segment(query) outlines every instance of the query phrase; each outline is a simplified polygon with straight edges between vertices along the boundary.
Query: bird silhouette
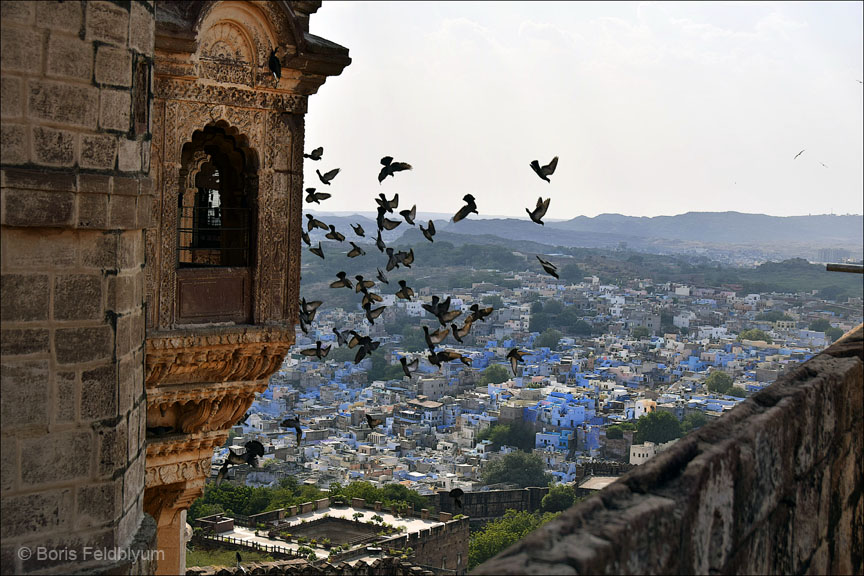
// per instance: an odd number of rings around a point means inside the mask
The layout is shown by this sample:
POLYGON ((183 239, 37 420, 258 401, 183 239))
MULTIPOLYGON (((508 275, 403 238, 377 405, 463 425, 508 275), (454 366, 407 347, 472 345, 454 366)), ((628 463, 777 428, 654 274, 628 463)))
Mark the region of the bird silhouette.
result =
POLYGON ((256 467, 260 467, 260 458, 266 453, 263 446, 258 440, 251 440, 244 445, 246 451, 242 454, 236 453, 233 449, 229 448, 229 452, 223 465, 218 472, 216 480, 216 486, 220 485, 228 471, 229 467, 246 464, 256 467))
POLYGON ((379 193, 378 197, 375 200, 378 205, 380 211, 388 212, 389 213, 393 213, 396 208, 398 208, 399 202, 399 196, 397 192, 391 200, 387 200, 385 195, 383 193, 379 193))
POLYGON ((339 271, 336 275, 340 279, 329 284, 330 288, 340 288, 344 287, 349 289, 353 288, 353 284, 346 276, 348 275, 343 271, 339 271))
POLYGON ((389 284, 389 282, 386 276, 383 271, 379 268, 377 268, 377 276, 378 280, 385 284, 389 284))
POLYGON ((337 329, 333 328, 333 332, 337 339, 337 343, 339 346, 348 345, 348 339, 345 332, 339 332, 337 329))
POLYGON ((410 268, 414 261, 414 253, 412 247, 408 252, 400 251, 396 253, 396 257, 402 265, 410 268))
POLYGON ((325 200, 331 197, 330 193, 316 192, 316 188, 306 188, 307 195, 305 201, 308 203, 313 203, 320 204, 320 200, 325 200))
POLYGON ((314 161, 317 161, 321 159, 323 155, 323 151, 324 151, 323 147, 319 147, 312 150, 311 154, 303 154, 304 158, 308 158, 314 161))
POLYGON ((386 308, 385 305, 375 309, 371 309, 371 305, 367 304, 363 308, 365 312, 366 319, 370 322, 370 324, 374 325, 374 319, 380 316, 386 308))
POLYGON ((414 220, 416 216, 416 204, 409 210, 403 210, 398 213, 403 216, 404 220, 410 225, 414 226, 415 224, 414 220))
POLYGON ((464 495, 464 491, 459 488, 453 488, 448 494, 449 497, 453 499, 456 505, 460 509, 464 508, 461 499, 464 495))
POLYGON ((386 211, 379 208, 378 214, 376 219, 376 223, 379 231, 383 229, 388 230, 393 230, 401 224, 401 221, 389 219, 385 217, 386 211))
POLYGON ((465 320, 462 327, 458 328, 456 324, 451 324, 452 333, 455 339, 460 343, 464 343, 462 339, 469 334, 473 321, 473 316, 468 316, 465 320))
POLYGON ((326 185, 330 185, 331 182, 341 170, 340 168, 336 168, 327 172, 323 174, 318 170, 316 168, 316 172, 321 182, 326 185))
POLYGON ((354 359, 355 364, 361 362, 366 355, 369 355, 380 346, 380 341, 374 341, 368 336, 361 336, 352 330, 352 339, 349 343, 349 348, 358 347, 358 351, 354 359))
POLYGON ((448 328, 441 328, 430 334, 428 326, 424 325, 422 327, 426 343, 431 352, 435 353, 435 347, 443 341, 449 335, 450 331, 448 328))
POLYGON ((537 258, 540 262, 544 270, 549 274, 559 280, 559 276, 557 272, 557 266, 550 262, 544 259, 537 255, 537 258))
POLYGON ((351 226, 356 235, 360 236, 361 237, 365 237, 365 231, 361 225, 359 224, 351 224, 351 226))
POLYGON ((369 427, 373 430, 378 426, 385 424, 385 419, 381 417, 375 417, 371 415, 367 414, 365 416, 369 427))
POLYGON ((325 258, 321 244, 320 240, 318 243, 317 249, 316 247, 311 247, 310 246, 309 251, 323 259, 325 259, 325 258))
POLYGON ((376 247, 383 253, 387 247, 386 248, 386 244, 383 241, 380 228, 379 228, 377 233, 376 242, 376 247))
POLYGON ((400 299, 411 301, 413 296, 414 296, 414 292, 412 288, 408 286, 405 280, 399 280, 398 283, 401 289, 395 293, 395 296, 400 299))
POLYGON ((558 160, 557 156, 552 159, 550 163, 542 167, 539 164, 538 160, 533 160, 530 164, 530 166, 539 177, 544 180, 551 183, 548 177, 553 174, 557 166, 558 160))
POLYGON ((295 430, 297 442, 298 446, 301 442, 303 433, 300 421, 298 417, 295 416, 291 418, 285 419, 281 422, 280 427, 285 428, 291 428, 295 430))
POLYGON ((386 247, 386 253, 388 257, 388 261, 385 267, 385 271, 389 272, 393 269, 399 266, 400 263, 399 260, 394 253, 394 249, 391 247, 386 247))
POLYGON ((524 363, 523 357, 530 353, 518 350, 518 348, 512 348, 505 357, 510 361, 511 366, 514 376, 518 373, 516 371, 517 363, 524 363))
POLYGON ((377 302, 382 302, 383 300, 381 296, 375 293, 364 290, 361 305, 364 309, 369 306, 377 302))
POLYGON ((310 214, 306 214, 307 220, 307 231, 311 232, 314 228, 318 228, 328 232, 329 226, 322 221, 318 220, 314 216, 310 214))
POLYGON ((407 362, 406 356, 405 358, 404 356, 400 358, 400 363, 404 373, 409 378, 411 378, 412 372, 417 370, 419 363, 419 359, 417 358, 410 362, 407 362))
POLYGON ((384 156, 380 161, 383 166, 378 176, 379 185, 388 176, 394 176, 395 172, 407 170, 412 170, 412 166, 410 164, 402 162, 394 162, 392 157, 388 156, 384 156))
POLYGON ((348 258, 353 258, 359 256, 367 254, 362 248, 356 245, 353 241, 349 241, 352 247, 352 248, 347 254, 348 258))
POLYGON ((429 220, 427 228, 423 228, 422 223, 419 228, 424 237, 431 242, 434 242, 433 236, 434 236, 436 232, 433 220, 429 220))
POLYGON ((529 216, 532 221, 541 225, 545 225, 544 224, 541 219, 546 213, 548 209, 549 203, 552 198, 547 198, 545 201, 539 196, 536 206, 534 210, 532 211, 527 208, 525 209, 529 216))
POLYGON ((356 275, 355 277, 356 281, 355 286, 355 293, 358 293, 367 290, 375 285, 373 281, 367 280, 366 281, 362 275, 356 275))
POLYGON ((802 149, 801 151, 794 156, 793 160, 797 159, 806 149, 802 149))
POLYGON ((337 231, 334 225, 329 225, 330 232, 325 235, 325 238, 342 242, 345 240, 345 236, 337 231))
POLYGON ((315 348, 304 349, 300 351, 301 355, 318 358, 320 360, 327 356, 331 348, 331 344, 325 347, 322 347, 322 342, 318 340, 315 348))
POLYGON ((478 215, 475 199, 472 194, 467 194, 462 198, 466 203, 454 216, 452 220, 454 223, 462 220, 468 216, 472 212, 478 215))
POLYGON ((304 231, 301 230, 301 238, 304 243, 308 245, 306 246, 311 246, 311 240, 309 235, 308 232, 304 231))
POLYGON ((485 322, 485 318, 491 315, 493 311, 493 307, 480 308, 478 304, 474 303, 469 309, 471 310, 471 317, 473 321, 480 321, 485 322))
POLYGON ((277 84, 281 78, 281 64, 279 59, 276 55, 277 49, 273 49, 269 57, 268 62, 268 66, 270 70, 274 77, 275 84, 277 84))

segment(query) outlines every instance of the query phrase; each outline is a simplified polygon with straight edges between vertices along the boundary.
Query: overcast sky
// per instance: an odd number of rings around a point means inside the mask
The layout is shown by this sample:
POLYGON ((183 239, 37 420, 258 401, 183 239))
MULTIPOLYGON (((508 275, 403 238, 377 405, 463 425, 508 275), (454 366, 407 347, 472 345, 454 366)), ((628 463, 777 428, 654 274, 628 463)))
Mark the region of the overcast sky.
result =
POLYGON ((400 193, 402 208, 416 203, 419 211, 456 212, 468 191, 476 197, 480 213, 524 217, 539 195, 552 198, 548 218, 561 219, 612 212, 636 216, 672 215, 692 211, 736 211, 782 215, 862 213, 864 201, 864 86, 862 2, 764 3, 738 2, 693 3, 439 2, 325 2, 311 20, 311 32, 348 47, 353 61, 340 76, 329 78, 310 102, 306 123, 306 148, 325 146, 324 160, 306 163, 306 183, 334 194, 321 208, 328 211, 373 211, 376 193, 400 193), (378 184, 379 159, 387 154, 415 168, 378 184), (539 179, 528 166, 532 159, 544 164, 556 155, 561 158, 550 185, 539 179), (330 187, 318 185, 314 169, 343 168, 330 187))

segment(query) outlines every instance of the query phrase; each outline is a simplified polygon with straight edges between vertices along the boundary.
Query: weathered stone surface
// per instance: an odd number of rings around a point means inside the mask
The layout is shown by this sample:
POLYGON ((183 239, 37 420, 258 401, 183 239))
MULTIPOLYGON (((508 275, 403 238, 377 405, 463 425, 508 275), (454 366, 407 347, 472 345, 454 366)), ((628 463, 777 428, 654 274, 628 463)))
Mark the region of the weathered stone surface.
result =
POLYGON ((75 164, 76 133, 64 130, 57 130, 38 126, 33 128, 31 138, 33 148, 32 153, 32 158, 35 163, 55 167, 69 167, 75 164))
POLYGON ((27 128, 23 125, 4 122, 0 127, 0 161, 4 164, 26 164, 29 158, 29 147, 27 141, 27 128))
POLYGON ((111 135, 81 135, 81 149, 79 165, 83 168, 109 170, 114 168, 117 152, 117 138, 111 135))
POLYGON ((154 39, 154 20, 152 16, 145 6, 138 2, 131 3, 130 19, 129 42, 129 47, 140 53, 148 55, 153 53, 154 39))
POLYGON ((131 95, 128 91, 112 90, 103 89, 100 93, 100 128, 114 130, 125 132, 129 130, 131 114, 131 95))
POLYGON ((30 1, 4 0, 0 3, 0 18, 4 21, 15 21, 21 23, 32 23, 35 15, 35 6, 36 2, 30 1))
POLYGON ((73 372, 58 372, 55 377, 56 388, 55 399, 55 419, 56 423, 73 422, 76 418, 76 410, 78 403, 76 388, 76 374, 73 372))
POLYGON ((118 166, 119 170, 125 172, 136 172, 141 170, 141 143, 137 141, 125 139, 121 139, 119 143, 118 166))
POLYGON ((79 487, 77 491, 77 511, 75 519, 75 528, 80 530, 106 523, 110 523, 118 519, 122 512, 122 487, 120 483, 114 482, 79 487))
POLYGON ((98 40, 122 46, 126 45, 129 20, 129 13, 122 8, 108 1, 88 1, 86 5, 86 39, 91 40, 98 40))
POLYGON ((20 329, 4 329, 0 333, 0 355, 7 356, 34 354, 45 354, 49 353, 50 337, 49 329, 44 328, 20 329))
POLYGON ((83 4, 78 2, 62 1, 40 0, 36 3, 37 24, 41 26, 46 26, 58 30, 64 30, 72 33, 79 34, 82 24, 83 4))
POLYGON ((48 277, 40 274, 28 274, 24 275, 12 274, 5 274, 0 279, 0 290, 4 296, 0 302, 0 314, 5 322, 18 321, 31 321, 48 320, 48 304, 50 295, 48 285, 48 277))
POLYGON ((31 80, 28 84, 28 112, 32 120, 41 120, 60 123, 92 129, 96 129, 98 117, 98 88, 90 86, 72 85, 54 81, 43 81, 31 80))
MULTIPOLYGON (((77 35, 56 33, 52 32, 49 36, 47 67, 47 75, 51 77, 65 77, 89 82, 92 78, 93 72, 93 46, 91 42, 81 41, 77 35)), ((72 2, 66 2, 65 5, 72 6, 72 2)))
POLYGON ((119 86, 131 87, 132 67, 132 53, 123 48, 118 48, 102 45, 97 48, 95 63, 95 81, 100 84, 119 86))
POLYGON ((104 316, 103 307, 103 301, 102 278, 97 275, 84 275, 77 274, 56 276, 54 280, 54 320, 98 320, 104 316))
POLYGON ((112 364, 103 367, 83 372, 81 378, 81 420, 99 420, 115 416, 117 412, 117 395, 116 391, 117 381, 117 367, 112 364))
POLYGON ((4 26, 0 35, 0 68, 5 71, 17 71, 37 74, 41 73, 42 45, 43 32, 36 30, 4 26))
POLYGON ((109 326, 98 326, 100 327, 72 328, 57 329, 55 333, 55 353, 59 364, 81 363, 112 358, 113 348, 113 329, 109 326))
POLYGON ((20 426, 46 426, 48 414, 49 382, 50 367, 48 360, 39 360, 19 364, 3 363, 2 368, 3 377, 0 381, 2 402, 0 402, 0 414, 2 414, 2 425, 4 429, 20 426))
POLYGON ((73 495, 71 490, 67 489, 48 491, 36 494, 5 498, 1 501, 3 522, 0 525, 0 532, 4 538, 60 529, 69 527, 73 510, 73 495))
POLYGON ((94 448, 92 436, 89 432, 58 432, 35 438, 24 438, 20 440, 22 454, 27 454, 21 460, 21 470, 22 486, 34 486, 44 483, 67 482, 88 476, 91 472, 90 464, 94 448))
POLYGON ((23 82, 21 78, 10 76, 3 76, 0 80, 0 115, 4 118, 17 118, 22 116, 23 112, 23 82))

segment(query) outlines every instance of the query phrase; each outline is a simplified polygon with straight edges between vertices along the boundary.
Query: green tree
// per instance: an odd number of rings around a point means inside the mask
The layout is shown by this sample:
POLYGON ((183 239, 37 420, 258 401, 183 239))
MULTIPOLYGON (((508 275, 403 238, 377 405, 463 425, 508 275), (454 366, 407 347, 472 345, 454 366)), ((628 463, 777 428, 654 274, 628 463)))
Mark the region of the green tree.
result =
POLYGON ((707 418, 704 413, 696 411, 698 412, 691 412, 685 415, 681 423, 681 430, 682 434, 686 434, 693 430, 700 428, 707 423, 707 418))
POLYGON ((760 340, 770 344, 772 340, 768 334, 763 331, 759 329, 749 329, 751 330, 742 331, 739 335, 738 340, 740 341, 747 340, 760 341, 760 340))
POLYGON ((538 336, 534 343, 534 348, 541 348, 546 347, 553 350, 557 348, 558 342, 563 335, 557 330, 549 328, 538 336))
POLYGON ((427 347, 422 329, 422 328, 415 326, 404 329, 402 333, 403 338, 401 342, 401 347, 405 350, 411 352, 423 351, 427 347))
POLYGON ((499 553, 542 525, 556 517, 558 513, 532 513, 524 511, 518 511, 510 509, 505 512, 504 516, 488 523, 480 530, 471 534, 469 544, 468 570, 470 570, 499 553))
POLYGON ((623 439, 623 429, 618 425, 611 425, 606 428, 606 437, 608 440, 623 439))
POLYGON ((546 486, 551 478, 545 471, 545 464, 542 458, 537 454, 515 451, 493 460, 485 465, 482 473, 482 477, 485 484, 512 483, 522 488, 532 486, 546 486))
POLYGON ((592 332, 592 328, 590 324, 589 324, 583 320, 580 320, 572 326, 571 333, 575 335, 586 336, 590 336, 592 332))
POLYGON ((845 333, 842 329, 835 327, 830 327, 825 332, 826 336, 831 342, 835 341, 845 333))
POLYGON ((771 322, 784 321, 792 321, 793 319, 781 311, 777 310, 767 310, 762 312, 754 318, 758 321, 767 321, 771 322))
POLYGON ((727 391, 726 395, 742 398, 746 397, 746 391, 739 387, 733 386, 727 391))
POLYGON ((661 411, 659 412, 652 412, 642 416, 638 419, 636 424, 637 428, 634 443, 641 444, 645 442, 652 442, 658 444, 664 443, 675 439, 681 437, 680 423, 677 418, 668 412, 661 411))
POLYGON ((709 391, 720 394, 725 394, 732 388, 733 380, 729 375, 724 372, 717 370, 713 370, 708 376, 705 381, 705 386, 709 391))
POLYGON ((641 326, 633 328, 632 333, 633 337, 637 339, 644 339, 650 337, 650 332, 648 328, 641 326))
POLYGON ((488 306, 492 306, 496 310, 503 308, 503 302, 502 297, 496 294, 492 294, 483 298, 482 302, 488 306))
POLYGON ((810 330, 818 332, 825 332, 831 328, 831 323, 826 319, 820 318, 811 322, 809 326, 810 330))
POLYGON ((556 484, 551 486, 549 491, 543 498, 541 502, 541 510, 544 512, 559 512, 570 508, 576 500, 575 492, 572 486, 561 484, 556 484))
POLYGON ((563 311, 564 307, 559 301, 552 299, 547 299, 544 303, 543 313, 553 315, 559 314, 563 311))
POLYGON ((337 362, 353 361, 356 355, 356 349, 351 349, 346 346, 342 346, 344 347, 332 348, 327 357, 328 360, 333 360, 337 362))
POLYGON ((491 364, 481 372, 479 380, 479 385, 492 384, 498 384, 509 380, 511 375, 509 370, 501 364, 491 364))
POLYGON ((529 328, 531 332, 542 332, 548 329, 551 325, 552 321, 552 317, 550 314, 542 313, 532 313, 530 317, 529 328))
POLYGON ((501 446, 512 446, 524 451, 529 452, 533 450, 535 442, 533 430, 527 425, 521 422, 514 422, 507 424, 496 424, 482 430, 478 436, 478 441, 491 440, 491 449, 495 451, 499 450, 501 446))
POLYGON ((559 273, 559 278, 575 283, 581 282, 586 275, 584 271, 577 265, 571 263, 562 267, 559 273))

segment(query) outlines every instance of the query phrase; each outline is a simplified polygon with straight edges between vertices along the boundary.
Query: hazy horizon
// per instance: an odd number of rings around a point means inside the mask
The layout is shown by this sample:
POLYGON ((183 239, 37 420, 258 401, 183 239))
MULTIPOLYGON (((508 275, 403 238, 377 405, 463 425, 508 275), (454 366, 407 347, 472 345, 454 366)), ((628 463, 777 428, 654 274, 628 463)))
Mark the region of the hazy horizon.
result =
POLYGON ((325 147, 322 161, 305 161, 306 184, 334 195, 321 206, 330 211, 373 211, 375 195, 399 193, 404 205, 416 204, 422 212, 456 213, 466 192, 476 196, 479 213, 524 218, 539 196, 552 198, 547 219, 561 220, 612 212, 644 217, 672 214, 734 211, 782 216, 862 213, 864 182, 864 14, 861 3, 712 2, 699 3, 326 2, 310 19, 313 33, 348 47, 353 61, 340 76, 330 78, 310 101, 306 124, 306 149, 325 147), (377 184, 380 157, 388 154, 415 167, 377 184), (561 159, 550 183, 541 181, 528 166, 532 159, 546 165, 556 154, 561 159), (322 186, 314 173, 342 167, 331 186, 322 186))

